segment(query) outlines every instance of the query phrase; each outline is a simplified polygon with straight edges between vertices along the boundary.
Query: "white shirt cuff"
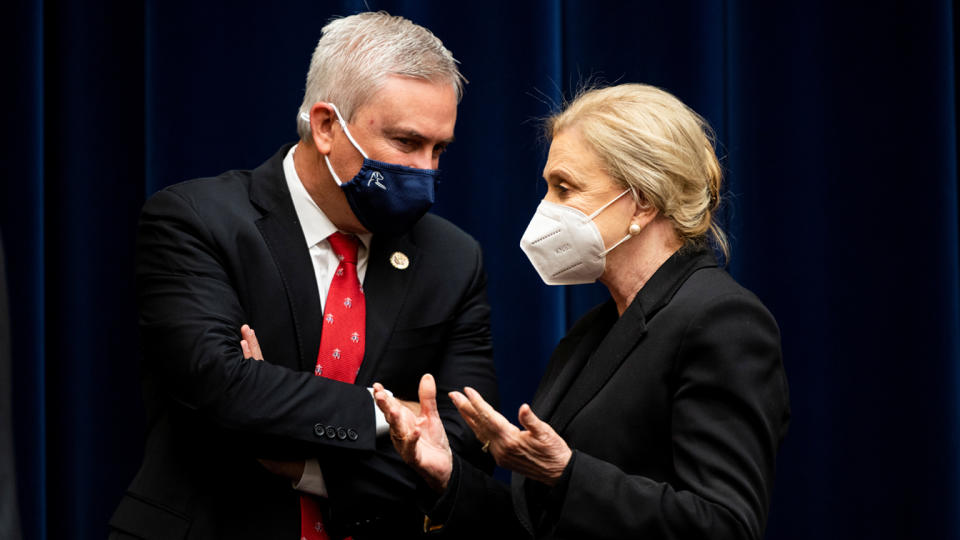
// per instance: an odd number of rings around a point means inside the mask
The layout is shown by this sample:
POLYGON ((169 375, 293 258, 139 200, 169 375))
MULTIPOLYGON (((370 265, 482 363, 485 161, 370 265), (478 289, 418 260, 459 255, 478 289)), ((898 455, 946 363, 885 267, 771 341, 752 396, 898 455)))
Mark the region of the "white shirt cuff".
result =
MULTIPOLYGON (((377 437, 385 435, 389 432, 389 425, 385 418, 384 414, 376 404, 374 399, 373 405, 375 416, 375 422, 376 426, 375 431, 377 437)), ((370 393, 372 399, 373 397, 374 389, 370 387, 366 388, 370 393)), ((385 390, 389 396, 393 397, 393 393, 385 389, 385 390)))
POLYGON ((292 483, 295 490, 307 493, 321 497, 328 497, 327 488, 317 459, 307 459, 305 463, 304 471, 299 481, 292 483))

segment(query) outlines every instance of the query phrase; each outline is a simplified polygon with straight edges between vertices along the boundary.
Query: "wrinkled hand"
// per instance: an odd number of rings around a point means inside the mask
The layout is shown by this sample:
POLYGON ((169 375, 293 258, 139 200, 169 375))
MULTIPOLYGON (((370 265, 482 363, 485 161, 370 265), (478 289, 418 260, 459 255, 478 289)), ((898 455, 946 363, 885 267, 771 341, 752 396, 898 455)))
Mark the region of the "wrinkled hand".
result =
POLYGON ((425 374, 421 380, 419 388, 419 413, 416 414, 402 402, 388 395, 380 383, 373 383, 374 395, 377 405, 381 410, 390 426, 390 436, 395 448, 404 461, 420 474, 431 488, 438 492, 445 490, 451 474, 453 465, 451 449, 436 405, 436 384, 431 374, 425 374))
MULTIPOLYGON (((264 459, 258 459, 262 466, 272 473, 276 475, 284 477, 294 481, 299 481, 302 477, 305 466, 304 460, 294 461, 279 461, 264 459)), ((263 361, 263 355, 254 330, 246 324, 241 327, 241 348, 243 352, 244 359, 253 359, 257 361, 263 361)))
POLYGON ((467 387, 463 393, 453 391, 449 394, 454 404, 475 434, 479 441, 489 443, 488 448, 498 465, 550 486, 555 485, 569 462, 572 452, 567 444, 549 425, 538 418, 526 403, 519 408, 518 418, 525 431, 517 428, 485 401, 474 389, 467 387))

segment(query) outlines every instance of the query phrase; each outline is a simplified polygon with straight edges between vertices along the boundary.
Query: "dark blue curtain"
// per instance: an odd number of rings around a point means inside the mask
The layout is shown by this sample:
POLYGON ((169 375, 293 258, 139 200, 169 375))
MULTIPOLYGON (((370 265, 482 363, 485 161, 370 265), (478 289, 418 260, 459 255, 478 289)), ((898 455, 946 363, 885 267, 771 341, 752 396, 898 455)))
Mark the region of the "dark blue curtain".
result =
MULTIPOLYGON (((509 418, 531 396, 550 352, 572 321, 605 296, 600 286, 544 287, 518 248, 518 240, 543 192, 539 178, 546 151, 538 120, 585 81, 646 82, 667 88, 714 125, 728 178, 725 220, 733 242, 731 272, 769 306, 780 322, 795 419, 781 453, 767 538, 959 538, 960 534, 960 286, 955 63, 956 6, 950 1, 837 3, 547 1, 427 2, 369 0, 369 7, 403 15, 433 30, 457 56, 470 83, 459 113, 457 140, 440 163, 446 174, 435 210, 473 234, 485 248, 502 403, 509 418)), ((103 538, 109 515, 139 463, 144 428, 139 393, 139 355, 132 281, 133 234, 139 208, 147 195, 171 183, 228 169, 254 167, 295 136, 295 120, 310 54, 325 20, 365 9, 364 1, 325 2, 12 0, 5 8, 7 32, 0 34, 2 49, 10 52, 2 94, 4 180, 0 184, 0 228, 5 246, 12 334, 12 394, 21 527, 25 538, 103 538)))

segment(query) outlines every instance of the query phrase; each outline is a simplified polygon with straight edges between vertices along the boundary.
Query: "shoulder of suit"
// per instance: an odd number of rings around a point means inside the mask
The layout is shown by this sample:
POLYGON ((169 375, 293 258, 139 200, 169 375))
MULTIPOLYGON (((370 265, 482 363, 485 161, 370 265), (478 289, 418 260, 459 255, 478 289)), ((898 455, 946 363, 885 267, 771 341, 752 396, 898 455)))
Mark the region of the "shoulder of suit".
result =
POLYGON ((189 207, 193 213, 205 220, 213 216, 224 216, 237 213, 255 215, 250 200, 251 171, 243 170, 232 170, 215 177, 197 178, 171 185, 151 195, 144 205, 144 212, 165 214, 176 206, 189 207))
POLYGON ((411 241, 420 248, 430 251, 452 250, 458 253, 463 253, 463 250, 479 250, 479 244, 473 237, 446 219, 431 213, 427 213, 423 216, 409 233, 411 241))
POLYGON ((744 304, 767 311, 766 307, 755 294, 740 284, 722 268, 716 267, 706 267, 692 273, 676 292, 670 303, 676 308, 698 311, 723 299, 729 300, 733 299, 744 304))
POLYGON ((249 190, 252 174, 251 170, 231 170, 214 177, 196 178, 171 185, 161 190, 174 193, 184 198, 192 200, 201 200, 220 201, 234 199, 249 199, 249 190))

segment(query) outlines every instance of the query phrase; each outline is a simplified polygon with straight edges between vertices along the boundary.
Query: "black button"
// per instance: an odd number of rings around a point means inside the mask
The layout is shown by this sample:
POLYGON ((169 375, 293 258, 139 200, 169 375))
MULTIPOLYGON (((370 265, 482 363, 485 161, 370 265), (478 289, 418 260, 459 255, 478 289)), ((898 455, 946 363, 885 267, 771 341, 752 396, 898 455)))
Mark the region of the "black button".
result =
POLYGON ((337 429, 332 426, 326 426, 325 433, 328 438, 333 439, 337 437, 337 429))
POLYGON ((314 427, 314 432, 316 436, 323 437, 325 434, 325 427, 323 424, 317 423, 314 427))
POLYGON ((337 436, 340 440, 344 440, 348 437, 347 432, 343 427, 338 427, 337 430, 337 436))
POLYGON ((348 438, 352 441, 356 441, 358 438, 358 433, 353 429, 349 429, 348 428, 347 433, 348 438))

